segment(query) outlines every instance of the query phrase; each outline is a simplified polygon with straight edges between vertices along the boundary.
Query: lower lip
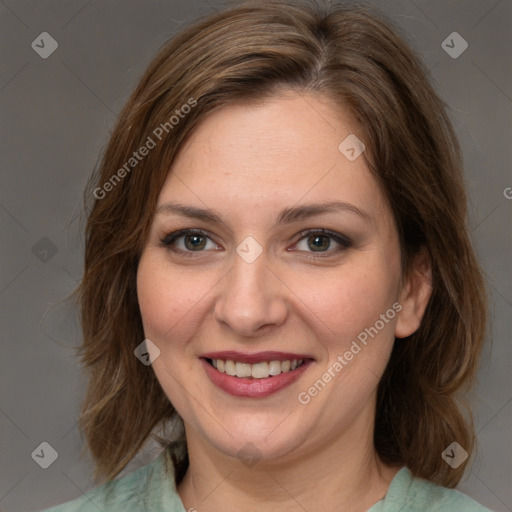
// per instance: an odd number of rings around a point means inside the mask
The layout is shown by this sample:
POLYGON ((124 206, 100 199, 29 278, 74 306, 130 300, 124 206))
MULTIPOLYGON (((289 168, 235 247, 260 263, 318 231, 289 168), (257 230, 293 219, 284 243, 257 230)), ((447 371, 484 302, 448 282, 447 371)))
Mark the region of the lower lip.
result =
POLYGON ((263 398, 274 394, 290 385, 296 380, 305 372, 312 362, 311 360, 306 360, 300 367, 295 370, 282 373, 276 376, 266 378, 258 379, 241 378, 228 375, 217 370, 205 360, 201 359, 202 363, 209 378, 218 387, 229 394, 238 397, 263 398))

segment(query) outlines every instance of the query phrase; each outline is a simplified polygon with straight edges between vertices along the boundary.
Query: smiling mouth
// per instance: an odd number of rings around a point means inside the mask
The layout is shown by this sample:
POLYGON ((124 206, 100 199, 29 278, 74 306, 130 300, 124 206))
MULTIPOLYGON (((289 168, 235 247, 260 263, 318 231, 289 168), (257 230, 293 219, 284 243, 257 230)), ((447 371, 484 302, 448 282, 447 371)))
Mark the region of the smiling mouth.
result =
POLYGON ((249 379, 263 379, 277 376, 283 373, 287 373, 292 372, 303 366, 308 359, 295 359, 279 361, 277 360, 259 362, 254 364, 239 362, 230 360, 205 358, 205 360, 218 371, 234 377, 249 379))

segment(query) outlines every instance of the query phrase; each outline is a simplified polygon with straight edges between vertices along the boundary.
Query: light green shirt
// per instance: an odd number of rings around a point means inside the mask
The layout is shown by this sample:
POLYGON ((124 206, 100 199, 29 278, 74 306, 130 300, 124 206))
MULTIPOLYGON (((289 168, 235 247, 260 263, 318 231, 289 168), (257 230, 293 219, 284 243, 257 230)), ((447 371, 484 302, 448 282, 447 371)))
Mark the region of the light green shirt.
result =
MULTIPOLYGON (((73 501, 48 509, 42 512, 186 512, 182 502, 177 492, 174 477, 174 467, 170 453, 172 449, 179 457, 180 446, 173 444, 166 449, 151 463, 117 479, 112 480, 86 493, 81 497, 73 501)), ((414 478, 408 468, 403 467, 394 477, 384 498, 371 507, 367 512, 492 512, 458 490, 445 488, 419 478, 414 478)))

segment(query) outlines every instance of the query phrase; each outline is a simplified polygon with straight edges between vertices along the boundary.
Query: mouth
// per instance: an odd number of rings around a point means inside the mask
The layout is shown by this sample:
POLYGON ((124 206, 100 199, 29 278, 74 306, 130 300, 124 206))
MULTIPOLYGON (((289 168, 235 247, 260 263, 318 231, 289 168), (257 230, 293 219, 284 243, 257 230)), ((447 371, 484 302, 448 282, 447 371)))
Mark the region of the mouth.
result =
POLYGON ((315 361, 311 357, 299 354, 289 354, 274 352, 267 352, 255 354, 245 354, 229 351, 203 355, 200 359, 211 382, 219 388, 233 396, 240 397, 262 398, 273 394, 287 387, 297 380, 310 366, 315 361))
POLYGON ((264 361, 252 364, 238 361, 221 359, 214 359, 206 358, 206 361, 218 371, 233 377, 252 379, 261 379, 278 376, 283 373, 294 371, 305 363, 306 359, 290 359, 282 361, 276 360, 264 361))

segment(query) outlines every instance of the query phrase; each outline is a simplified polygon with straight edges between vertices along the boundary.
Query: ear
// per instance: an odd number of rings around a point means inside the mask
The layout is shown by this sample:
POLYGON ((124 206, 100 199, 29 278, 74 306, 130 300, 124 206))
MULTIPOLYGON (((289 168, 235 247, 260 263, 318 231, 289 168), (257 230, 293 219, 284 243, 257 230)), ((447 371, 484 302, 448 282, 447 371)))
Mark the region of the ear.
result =
POLYGON ((403 284, 399 299, 402 308, 399 313, 395 328, 395 337, 402 338, 409 336, 415 332, 419 327, 432 292, 431 263, 426 247, 422 247, 414 258, 413 263, 408 276, 403 284))

